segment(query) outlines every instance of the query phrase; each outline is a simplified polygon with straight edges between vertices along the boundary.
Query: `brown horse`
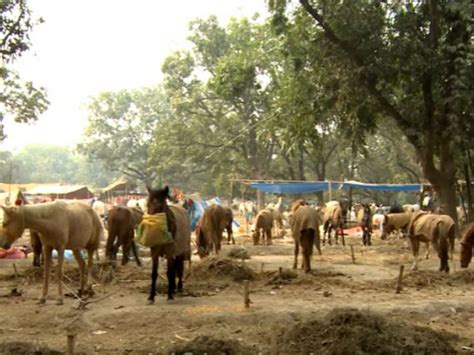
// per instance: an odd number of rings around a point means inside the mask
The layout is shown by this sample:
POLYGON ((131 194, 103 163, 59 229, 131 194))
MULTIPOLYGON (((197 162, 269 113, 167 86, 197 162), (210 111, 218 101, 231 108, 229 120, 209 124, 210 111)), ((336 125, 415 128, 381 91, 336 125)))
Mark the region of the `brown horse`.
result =
POLYGON ((450 272, 448 262, 450 249, 452 254, 454 251, 454 247, 456 226, 452 218, 446 215, 437 215, 424 212, 418 212, 413 214, 408 227, 408 236, 411 242, 414 259, 412 270, 418 270, 418 254, 420 241, 427 242, 431 242, 438 253, 440 260, 440 271, 450 272))
MULTIPOLYGON (((399 233, 403 233, 407 234, 410 223, 413 216, 412 212, 400 212, 398 213, 391 213, 384 215, 384 218, 382 226, 382 230, 381 239, 386 240, 390 234, 394 231, 398 231, 399 233)), ((424 240, 422 241, 426 243, 426 248, 425 259, 429 259, 430 255, 430 241, 424 240)))
POLYGON ((372 222, 372 215, 369 204, 361 204, 354 206, 355 215, 356 213, 357 224, 362 230, 362 237, 364 246, 366 245, 371 246, 372 222))
POLYGON ((302 267, 306 273, 311 270, 311 257, 314 243, 321 255, 320 245, 319 226, 319 219, 318 212, 309 206, 304 204, 304 201, 299 200, 294 202, 291 208, 290 224, 293 238, 295 242, 294 259, 293 268, 296 270, 300 244, 302 248, 303 260, 302 267))
POLYGON ((461 241, 460 240, 461 248, 461 268, 467 268, 471 262, 474 244, 474 223, 469 223, 465 228, 462 234, 461 241))
POLYGON ((325 243, 327 233, 328 239, 328 244, 331 245, 331 231, 335 229, 335 243, 338 244, 338 236, 340 233, 342 243, 345 247, 345 242, 343 229, 345 221, 345 215, 346 211, 342 203, 338 201, 332 201, 329 203, 327 203, 324 209, 323 222, 324 233, 323 234, 323 246, 325 243))
POLYGON ((202 258, 209 255, 212 250, 217 254, 221 251, 222 234, 225 229, 231 233, 231 225, 232 221, 227 209, 219 205, 210 205, 205 210, 199 222, 199 226, 196 231, 196 242, 199 256, 202 258))
POLYGON ((148 191, 147 208, 149 214, 165 213, 169 230, 173 238, 173 243, 150 248, 151 250, 152 266, 150 294, 148 300, 148 304, 153 304, 156 296, 156 283, 158 276, 159 256, 165 256, 167 260, 167 267, 168 289, 167 296, 169 301, 173 300, 176 289, 176 275, 178 279, 177 291, 182 291, 183 285, 184 260, 190 260, 191 248, 190 244, 191 234, 191 225, 187 211, 181 206, 174 205, 169 206, 166 199, 170 199, 168 185, 164 188, 160 189, 154 189, 147 187, 148 191))
POLYGON ((261 232, 262 234, 263 244, 272 245, 272 229, 274 221, 273 218, 274 215, 272 210, 267 209, 263 209, 257 214, 255 224, 255 230, 252 235, 254 246, 259 244, 261 232))
POLYGON ((44 279, 42 296, 39 300, 40 305, 45 303, 48 292, 52 248, 56 249, 58 256, 57 274, 58 284, 58 295, 57 304, 63 304, 62 283, 62 269, 65 249, 71 249, 75 258, 79 265, 80 277, 80 286, 79 295, 83 294, 86 283, 90 282, 92 278, 93 254, 98 248, 103 231, 100 219, 90 206, 79 202, 74 202, 67 204, 63 202, 55 202, 36 205, 28 205, 17 207, 2 207, 4 211, 3 231, 10 243, 21 237, 24 230, 28 228, 37 231, 43 246, 43 252, 45 261, 44 270, 44 279), (85 274, 85 263, 80 253, 84 248, 88 252, 88 278, 85 274))
POLYGON ((225 228, 227 232, 227 243, 229 244, 232 242, 235 246, 235 240, 233 234, 232 226, 233 220, 233 212, 231 208, 229 207, 223 207, 225 212, 225 216, 226 224, 225 228))
POLYGON ((141 267, 141 264, 134 240, 135 228, 143 220, 143 211, 138 207, 126 207, 116 206, 111 209, 108 214, 108 236, 106 246, 106 257, 115 261, 119 247, 122 246, 122 265, 126 265, 128 263, 129 259, 130 248, 132 248, 137 265, 141 267))

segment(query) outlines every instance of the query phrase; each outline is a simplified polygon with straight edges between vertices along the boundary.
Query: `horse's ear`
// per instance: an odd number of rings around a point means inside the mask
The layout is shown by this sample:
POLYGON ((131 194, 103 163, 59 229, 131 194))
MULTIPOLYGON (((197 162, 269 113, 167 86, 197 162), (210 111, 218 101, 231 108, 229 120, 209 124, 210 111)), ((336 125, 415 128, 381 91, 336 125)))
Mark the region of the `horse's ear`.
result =
POLYGON ((148 194, 151 194, 152 190, 152 187, 151 186, 147 184, 146 187, 148 194))
POLYGON ((168 196, 169 198, 169 192, 170 190, 167 184, 164 188, 164 191, 167 197, 168 196))

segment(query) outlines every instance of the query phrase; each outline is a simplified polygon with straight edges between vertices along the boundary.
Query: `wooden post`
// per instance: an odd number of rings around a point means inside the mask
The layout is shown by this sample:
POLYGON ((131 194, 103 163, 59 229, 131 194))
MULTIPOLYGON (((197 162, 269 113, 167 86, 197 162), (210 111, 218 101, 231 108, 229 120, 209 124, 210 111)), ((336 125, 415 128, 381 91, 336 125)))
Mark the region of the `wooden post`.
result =
POLYGON ((263 273, 264 271, 264 264, 262 261, 261 265, 261 269, 260 272, 263 273))
POLYGON ((279 267, 279 276, 281 277, 283 269, 282 267, 279 267))
POLYGON ((74 354, 74 350, 76 338, 76 334, 68 334, 67 337, 67 355, 72 355, 74 354))
POLYGON ((272 332, 271 337, 271 355, 278 355, 278 341, 276 331, 276 329, 275 328, 272 332))
POLYGON ((249 280, 244 280, 244 302, 245 308, 249 308, 250 304, 249 291, 249 280))
POLYGON ((352 261, 355 265, 355 256, 354 249, 353 245, 349 246, 351 247, 351 253, 352 261))
POLYGON ((13 266, 15 278, 16 281, 18 279, 18 275, 17 268, 15 263, 12 264, 13 266))
POLYGON ((400 265, 399 275, 397 283, 396 293, 399 294, 401 292, 402 288, 402 282, 404 267, 404 265, 400 265))

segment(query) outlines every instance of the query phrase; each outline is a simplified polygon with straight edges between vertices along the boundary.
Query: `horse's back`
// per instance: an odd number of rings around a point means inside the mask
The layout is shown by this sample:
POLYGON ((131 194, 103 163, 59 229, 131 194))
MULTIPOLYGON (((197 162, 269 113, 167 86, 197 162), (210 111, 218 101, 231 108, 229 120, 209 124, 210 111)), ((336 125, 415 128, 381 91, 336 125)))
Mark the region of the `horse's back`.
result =
POLYGON ((295 239, 300 237, 302 231, 310 229, 313 229, 318 236, 319 234, 319 219, 318 212, 314 209, 309 206, 302 206, 297 209, 293 215, 292 220, 291 226, 292 234, 295 239))
POLYGON ((64 205, 62 202, 58 202, 58 209, 65 212, 67 216, 63 223, 67 223, 65 230, 67 236, 66 249, 92 248, 97 249, 103 232, 102 223, 99 216, 89 205, 75 201, 64 205))
POLYGON ((440 233, 447 236, 454 233, 455 224, 452 218, 447 215, 439 215, 422 212, 414 213, 410 222, 409 233, 413 236, 422 236, 428 238, 432 238, 435 234, 440 233))
POLYGON ((186 210, 182 206, 174 205, 170 205, 169 207, 175 218, 176 228, 176 234, 174 242, 174 255, 180 255, 184 254, 188 255, 191 251, 191 226, 189 216, 186 210))
POLYGON ((265 229, 270 228, 272 227, 274 218, 273 219, 273 214, 272 210, 268 209, 263 209, 257 214, 256 218, 255 227, 258 229, 262 228, 265 229))

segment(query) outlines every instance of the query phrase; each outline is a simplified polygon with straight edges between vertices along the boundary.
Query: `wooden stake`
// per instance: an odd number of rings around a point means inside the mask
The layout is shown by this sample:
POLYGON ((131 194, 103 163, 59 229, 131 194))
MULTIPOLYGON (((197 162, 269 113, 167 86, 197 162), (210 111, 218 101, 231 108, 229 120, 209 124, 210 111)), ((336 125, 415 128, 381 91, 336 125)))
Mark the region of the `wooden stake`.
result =
POLYGON ((249 291, 249 280, 244 280, 244 302, 245 308, 249 308, 250 304, 249 291))
POLYGON ((399 294, 402 290, 402 282, 404 267, 404 265, 400 265, 399 275, 397 283, 396 293, 399 294))
POLYGON ((275 329, 272 333, 271 338, 271 355, 278 355, 278 342, 276 332, 276 330, 275 329))
POLYGON ((283 269, 282 267, 279 267, 279 274, 281 277, 283 269))
POLYGON ((351 247, 351 253, 352 261, 355 265, 355 256, 354 249, 353 245, 349 246, 351 247))
POLYGON ((260 272, 263 273, 264 271, 264 264, 262 261, 261 265, 261 269, 260 272))
POLYGON ((74 334, 68 334, 67 337, 67 355, 72 355, 74 354, 74 350, 76 338, 76 335, 74 334))
POLYGON ((17 268, 15 263, 12 264, 13 266, 15 278, 16 281, 18 277, 18 275, 17 268))

